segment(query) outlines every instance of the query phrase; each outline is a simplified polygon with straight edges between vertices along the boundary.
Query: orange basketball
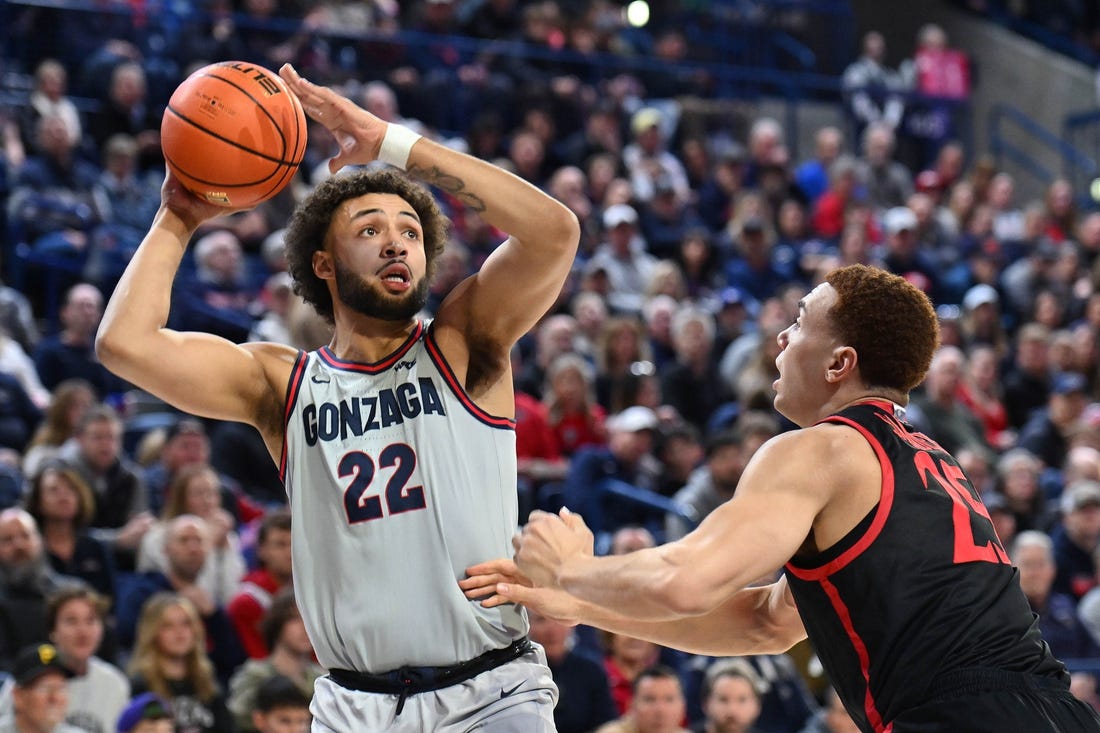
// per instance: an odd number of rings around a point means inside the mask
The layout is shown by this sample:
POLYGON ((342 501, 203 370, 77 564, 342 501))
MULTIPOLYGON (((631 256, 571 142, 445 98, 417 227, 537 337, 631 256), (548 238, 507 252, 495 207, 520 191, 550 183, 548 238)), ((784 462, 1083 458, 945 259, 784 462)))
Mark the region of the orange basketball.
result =
POLYGON ((253 206, 274 196, 290 181, 302 161, 306 145, 306 119, 299 101, 277 74, 257 65, 236 60, 209 65, 194 72, 174 91, 162 120, 161 143, 168 166, 187 189, 215 204, 233 208, 253 206))

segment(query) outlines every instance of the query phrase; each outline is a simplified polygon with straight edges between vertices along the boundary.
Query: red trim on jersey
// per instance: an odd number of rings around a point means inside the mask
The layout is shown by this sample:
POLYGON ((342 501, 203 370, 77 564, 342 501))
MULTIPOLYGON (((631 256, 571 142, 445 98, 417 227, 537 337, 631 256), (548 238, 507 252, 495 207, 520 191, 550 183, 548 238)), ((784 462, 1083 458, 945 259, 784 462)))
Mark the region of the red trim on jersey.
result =
POLYGON ((389 356, 380 361, 372 363, 365 363, 343 360, 335 356, 327 346, 322 347, 317 351, 322 360, 330 366, 337 369, 374 374, 390 368, 405 354, 420 337, 424 329, 423 323, 418 321, 413 331, 402 345, 389 356))
POLYGON ((470 414, 480 421, 494 427, 514 430, 517 422, 513 419, 495 416, 488 413, 473 402, 459 382, 453 371, 443 356, 435 341, 433 332, 430 328, 424 340, 429 356, 436 365, 453 393, 459 400, 470 414))
POLYGON ((820 581, 820 586, 830 600, 850 640, 858 658, 865 685, 864 711, 870 724, 877 733, 890 733, 893 724, 884 724, 876 705, 870 689, 869 664, 869 657, 865 644, 854 627, 847 607, 835 586, 823 577, 820 581))
POLYGON ((284 412, 284 426, 282 444, 282 448, 279 465, 279 479, 285 483, 285 478, 287 459, 287 437, 288 427, 292 411, 300 391, 300 387, 304 376, 305 366, 308 360, 306 352, 300 351, 294 365, 287 389, 284 412))
POLYGON ((877 399, 868 399, 855 404, 875 406, 891 414, 894 414, 895 404, 887 400, 877 399))
POLYGON ((872 523, 865 533, 850 547, 833 560, 817 568, 800 568, 788 562, 787 569, 800 579, 808 581, 823 581, 834 573, 842 569, 856 558, 873 543, 882 530, 891 510, 894 497, 894 477, 893 468, 880 442, 863 426, 847 418, 832 416, 822 422, 841 423, 847 425, 859 431, 872 447, 878 458, 882 474, 880 499, 872 523))

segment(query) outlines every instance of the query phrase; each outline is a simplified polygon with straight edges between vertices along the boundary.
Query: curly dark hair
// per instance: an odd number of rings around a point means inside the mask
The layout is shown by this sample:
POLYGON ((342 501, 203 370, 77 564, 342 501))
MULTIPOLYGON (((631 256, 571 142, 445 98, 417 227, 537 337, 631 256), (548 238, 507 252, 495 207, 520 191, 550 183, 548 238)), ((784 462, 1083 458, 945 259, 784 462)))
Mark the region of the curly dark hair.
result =
POLYGON ((903 278, 883 270, 862 265, 852 265, 829 272, 825 279, 836 290, 838 299, 829 312, 840 340, 854 348, 858 355, 860 374, 868 387, 885 387, 907 393, 922 382, 939 342, 938 321, 929 297, 903 278))
POLYGON ((312 262, 313 253, 324 248, 334 213, 344 201, 371 193, 395 194, 408 202, 419 217, 424 231, 424 243, 427 261, 427 278, 431 278, 434 273, 436 259, 446 245, 450 223, 427 188, 391 169, 376 171, 366 171, 331 177, 323 182, 297 207, 288 224, 284 245, 289 272, 293 279, 294 292, 299 295, 330 323, 334 321, 333 303, 326 282, 314 274, 312 262))

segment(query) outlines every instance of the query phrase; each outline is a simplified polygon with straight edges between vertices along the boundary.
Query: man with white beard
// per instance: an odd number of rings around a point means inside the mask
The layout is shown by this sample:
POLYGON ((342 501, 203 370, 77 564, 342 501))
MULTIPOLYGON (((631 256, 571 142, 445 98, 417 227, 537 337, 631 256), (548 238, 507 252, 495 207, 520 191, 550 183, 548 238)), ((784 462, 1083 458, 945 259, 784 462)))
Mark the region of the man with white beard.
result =
POLYGON ((66 586, 84 584, 79 579, 58 574, 50 567, 39 530, 32 516, 20 508, 10 508, 0 512, 0 667, 9 668, 11 660, 17 651, 33 644, 45 643, 48 639, 46 598, 52 593, 66 586))

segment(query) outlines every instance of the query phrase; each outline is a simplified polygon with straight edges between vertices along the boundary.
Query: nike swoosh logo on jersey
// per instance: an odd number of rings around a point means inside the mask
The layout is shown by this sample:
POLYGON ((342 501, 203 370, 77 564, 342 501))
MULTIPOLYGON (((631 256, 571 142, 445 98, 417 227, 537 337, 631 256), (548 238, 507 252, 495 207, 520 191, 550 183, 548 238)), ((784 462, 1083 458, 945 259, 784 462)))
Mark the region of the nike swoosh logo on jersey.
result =
POLYGON ((525 683, 521 682, 509 690, 502 689, 500 694, 500 698, 503 699, 510 696, 516 692, 516 691, 525 683))
POLYGON ((328 384, 331 380, 329 376, 320 377, 314 374, 311 378, 311 382, 318 384, 328 384))

